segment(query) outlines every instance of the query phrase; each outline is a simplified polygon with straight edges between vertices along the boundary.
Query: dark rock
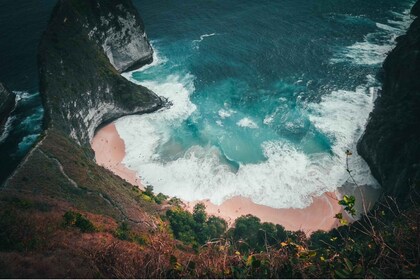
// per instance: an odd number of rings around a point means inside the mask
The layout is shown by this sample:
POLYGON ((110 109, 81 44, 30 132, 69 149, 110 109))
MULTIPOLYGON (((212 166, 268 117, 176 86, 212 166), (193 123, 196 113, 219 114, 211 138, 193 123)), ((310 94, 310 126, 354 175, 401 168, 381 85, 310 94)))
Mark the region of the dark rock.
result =
POLYGON ((15 98, 14 94, 9 91, 1 82, 0 85, 0 136, 3 132, 3 130, 5 122, 6 122, 9 115, 14 108, 15 106, 15 98))
POLYGON ((125 115, 150 112, 159 109, 163 104, 162 100, 150 90, 132 83, 121 76, 119 72, 151 62, 153 53, 144 31, 144 27, 137 11, 129 0, 60 0, 55 8, 47 29, 42 38, 39 49, 40 90, 45 110, 47 128, 53 128, 64 132, 81 145, 88 146, 96 128, 102 124, 108 122, 125 115))
MULTIPOLYGON (((394 196, 402 200, 408 194, 411 187, 419 187, 420 173, 420 66, 420 18, 416 18, 410 27, 406 35, 399 37, 397 45, 384 62, 383 90, 380 98, 376 102, 365 132, 358 144, 358 151, 370 166, 372 173, 381 184, 387 194, 394 196)), ((420 2, 417 2, 413 9, 414 13, 419 9, 420 2)))
MULTIPOLYGON (((124 115, 149 112, 157 109, 167 104, 150 90, 132 83, 121 76, 119 72, 110 62, 102 45, 107 42, 109 47, 119 49, 121 42, 107 39, 124 37, 124 44, 130 45, 130 39, 143 31, 141 21, 129 0, 60 0, 56 6, 39 48, 40 89, 45 111, 45 130, 34 147, 25 157, 14 172, 0 188, 0 196, 15 196, 17 192, 41 199, 50 198, 77 209, 111 217, 120 222, 124 221, 135 227, 148 232, 155 229, 155 207, 137 200, 134 187, 108 170, 95 163, 89 142, 96 128, 102 124, 124 115), (111 20, 106 29, 97 28, 94 35, 91 31, 103 20, 102 15, 119 18, 116 22, 111 20), (129 26, 136 26, 137 30, 126 28, 123 16, 136 21, 129 26), (112 33, 105 32, 112 29, 112 33)), ((140 65, 145 63, 144 57, 131 61, 115 54, 114 63, 118 60, 126 65, 140 65)), ((146 36, 140 39, 145 40, 144 45, 148 44, 146 36)))
POLYGON ((420 16, 420 1, 417 1, 414 5, 411 10, 411 14, 416 16, 420 16))

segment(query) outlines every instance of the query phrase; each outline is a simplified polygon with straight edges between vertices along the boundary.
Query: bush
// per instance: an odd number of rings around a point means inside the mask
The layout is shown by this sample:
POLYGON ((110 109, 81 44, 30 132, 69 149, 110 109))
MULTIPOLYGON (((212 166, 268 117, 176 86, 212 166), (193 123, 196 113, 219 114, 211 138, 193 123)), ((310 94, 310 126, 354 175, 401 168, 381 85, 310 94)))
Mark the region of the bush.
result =
POLYGON ((124 222, 122 222, 118 227, 115 232, 114 236, 121 240, 132 242, 134 242, 140 245, 145 245, 148 241, 140 235, 130 230, 128 223, 124 222))
POLYGON ((95 232, 96 230, 95 226, 93 225, 91 221, 86 218, 86 217, 79 213, 78 212, 68 211, 63 215, 64 221, 64 225, 67 226, 71 226, 79 228, 81 231, 85 233, 90 232, 95 232))
POLYGON ((227 222, 224 220, 215 216, 207 217, 206 209, 204 204, 199 203, 195 206, 192 215, 190 212, 186 211, 179 207, 174 207, 176 208, 167 211, 166 215, 170 223, 170 226, 175 238, 182 241, 187 244, 197 245, 198 244, 203 244, 212 239, 221 238, 227 228, 227 222))

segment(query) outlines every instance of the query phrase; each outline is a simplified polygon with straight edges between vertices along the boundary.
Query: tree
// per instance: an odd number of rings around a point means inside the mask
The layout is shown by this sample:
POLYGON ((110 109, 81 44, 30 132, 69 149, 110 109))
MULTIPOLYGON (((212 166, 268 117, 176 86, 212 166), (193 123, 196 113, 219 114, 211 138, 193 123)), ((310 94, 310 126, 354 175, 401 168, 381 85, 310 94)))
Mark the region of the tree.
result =
POLYGON ((204 224, 206 222, 207 218, 206 208, 204 204, 203 203, 199 203, 194 206, 193 215, 193 217, 196 223, 200 224, 204 224))
POLYGON ((210 216, 207 221, 206 234, 207 240, 215 239, 219 238, 226 232, 227 228, 227 223, 224 219, 214 216, 210 216))

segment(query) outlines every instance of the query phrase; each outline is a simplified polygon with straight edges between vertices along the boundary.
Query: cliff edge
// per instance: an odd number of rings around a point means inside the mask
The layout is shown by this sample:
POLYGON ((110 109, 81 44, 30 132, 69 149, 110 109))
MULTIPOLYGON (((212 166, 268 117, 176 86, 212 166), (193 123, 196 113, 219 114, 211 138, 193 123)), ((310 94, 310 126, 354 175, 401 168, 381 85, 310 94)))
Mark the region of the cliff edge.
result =
MULTIPOLYGON (((397 45, 384 62, 383 88, 380 96, 377 100, 364 134, 358 144, 358 152, 370 166, 372 173, 382 186, 386 193, 403 200, 409 192, 410 188, 418 188, 420 184, 420 147, 419 143, 420 133, 420 18, 416 18, 405 35, 397 38, 397 45)), ((412 15, 420 16, 420 0, 412 8, 412 15)))
POLYGON ((138 67, 151 62, 153 53, 144 30, 143 23, 137 11, 129 0, 104 1, 92 0, 60 0, 54 10, 47 29, 43 36, 39 48, 40 90, 45 110, 46 127, 59 130, 67 134, 79 144, 87 147, 97 127, 125 115, 151 112, 160 108, 163 104, 162 100, 155 94, 146 88, 133 84, 122 77, 119 73, 134 67, 138 67))
POLYGON ((0 136, 2 135, 3 131, 3 127, 9 115, 13 109, 15 105, 15 97, 1 82, 0 84, 0 136))
POLYGON ((0 189, 0 203, 4 209, 8 209, 11 200, 18 198, 32 202, 37 201, 48 206, 43 216, 73 210, 110 217, 118 222, 126 221, 134 228, 147 232, 155 230, 159 219, 157 215, 158 207, 138 198, 139 190, 104 168, 97 165, 93 158, 89 142, 98 126, 124 115, 151 112, 162 107, 163 101, 155 94, 146 88, 133 84, 121 76, 119 72, 151 62, 153 52, 145 34, 143 24, 137 11, 129 0, 60 0, 57 4, 41 41, 39 49, 40 92, 45 110, 44 130, 37 144, 28 154, 0 189))

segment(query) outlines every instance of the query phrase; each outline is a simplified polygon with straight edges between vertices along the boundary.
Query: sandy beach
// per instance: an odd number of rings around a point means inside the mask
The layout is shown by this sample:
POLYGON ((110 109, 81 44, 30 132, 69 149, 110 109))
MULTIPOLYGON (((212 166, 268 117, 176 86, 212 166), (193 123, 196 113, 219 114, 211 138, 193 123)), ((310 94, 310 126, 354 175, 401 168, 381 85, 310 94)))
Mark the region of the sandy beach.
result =
MULTIPOLYGON (((329 230, 339 225, 338 220, 334 218, 334 215, 342 211, 342 207, 338 205, 337 193, 326 193, 319 197, 314 197, 311 205, 303 209, 277 209, 253 203, 249 198, 239 197, 234 197, 225 201, 220 205, 215 205, 206 200, 202 201, 186 202, 186 208, 192 210, 195 204, 202 202, 206 205, 209 215, 215 215, 226 219, 231 225, 236 218, 243 215, 250 214, 257 216, 264 222, 270 222, 283 225, 288 230, 301 230, 309 234, 314 231, 319 230, 329 230)), ((142 187, 140 180, 134 171, 129 170, 122 162, 125 155, 125 148, 124 141, 120 138, 116 129, 115 125, 111 123, 98 131, 91 143, 94 151, 97 163, 105 167, 132 184, 142 187)))
POLYGON ((96 134, 91 143, 91 146, 95 153, 95 158, 97 163, 101 166, 103 166, 133 185, 140 186, 143 190, 144 188, 142 184, 140 180, 134 171, 129 170, 122 162, 125 156, 125 146, 124 142, 120 137, 117 131, 114 123, 112 123, 100 129, 96 134))

